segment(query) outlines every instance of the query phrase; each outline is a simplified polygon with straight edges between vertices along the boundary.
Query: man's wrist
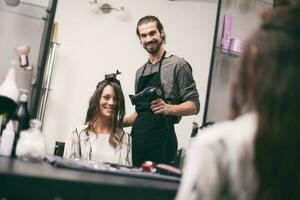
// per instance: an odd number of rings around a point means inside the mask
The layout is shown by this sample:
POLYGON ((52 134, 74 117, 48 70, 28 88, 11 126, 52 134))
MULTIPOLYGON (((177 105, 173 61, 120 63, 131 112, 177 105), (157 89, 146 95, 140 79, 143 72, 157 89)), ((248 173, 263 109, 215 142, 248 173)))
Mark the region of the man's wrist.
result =
POLYGON ((168 106, 168 110, 167 115, 176 115, 176 106, 177 106, 179 105, 175 105, 169 104, 168 106))

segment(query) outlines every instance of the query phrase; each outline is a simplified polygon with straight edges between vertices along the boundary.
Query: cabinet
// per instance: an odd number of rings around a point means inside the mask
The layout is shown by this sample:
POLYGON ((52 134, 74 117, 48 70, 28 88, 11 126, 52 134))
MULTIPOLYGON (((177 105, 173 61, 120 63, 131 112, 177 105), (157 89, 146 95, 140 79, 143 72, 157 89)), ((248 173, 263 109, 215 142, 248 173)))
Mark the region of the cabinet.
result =
POLYGON ((256 28, 262 23, 259 15, 262 10, 273 8, 273 0, 219 0, 217 14, 213 48, 212 51, 211 63, 209 77, 206 100, 203 122, 203 126, 213 123, 219 122, 227 119, 230 107, 230 80, 232 77, 234 70, 239 62, 240 56, 242 49, 242 45, 256 28), (229 36, 226 41, 226 26, 223 26, 224 23, 227 24, 229 36), (233 48, 238 47, 240 48, 233 48))
POLYGON ((24 0, 20 1, 20 4, 14 7, 10 6, 6 3, 7 0, 0 0, 0 25, 1 29, 0 40, 0 83, 2 83, 10 67, 10 60, 19 60, 15 52, 15 48, 21 45, 26 45, 32 47, 29 56, 29 62, 33 67, 33 69, 29 71, 24 70, 19 67, 16 70, 16 80, 18 88, 26 89, 30 91, 30 102, 29 107, 33 118, 36 117, 37 107, 40 97, 43 77, 52 34, 54 16, 56 10, 57 0, 24 0))

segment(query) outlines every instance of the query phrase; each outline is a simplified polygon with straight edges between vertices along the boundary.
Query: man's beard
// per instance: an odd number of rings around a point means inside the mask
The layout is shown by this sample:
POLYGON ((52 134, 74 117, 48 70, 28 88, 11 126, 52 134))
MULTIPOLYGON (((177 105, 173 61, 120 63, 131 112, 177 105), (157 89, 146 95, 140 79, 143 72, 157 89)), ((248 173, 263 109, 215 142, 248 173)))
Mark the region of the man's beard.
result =
POLYGON ((156 54, 159 50, 163 42, 161 41, 163 40, 153 40, 155 41, 148 42, 148 43, 143 45, 144 49, 150 54, 156 54), (147 48, 147 46, 150 44, 152 43, 155 45, 151 48, 147 48))

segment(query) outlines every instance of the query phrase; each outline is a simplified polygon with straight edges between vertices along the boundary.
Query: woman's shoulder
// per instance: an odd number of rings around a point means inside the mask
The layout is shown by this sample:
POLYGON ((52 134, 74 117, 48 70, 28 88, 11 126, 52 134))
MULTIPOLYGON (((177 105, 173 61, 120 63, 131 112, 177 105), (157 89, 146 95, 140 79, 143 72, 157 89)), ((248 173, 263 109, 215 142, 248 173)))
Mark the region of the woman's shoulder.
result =
POLYGON ((130 134, 123 129, 121 128, 120 128, 116 130, 117 134, 120 135, 128 137, 130 137, 130 134))
POLYGON ((249 191, 253 191, 249 187, 249 183, 254 185, 255 179, 252 166, 253 150, 253 139, 255 135, 256 126, 256 115, 253 113, 249 113, 239 117, 234 120, 222 122, 216 124, 198 133, 197 137, 193 141, 191 148, 188 151, 187 157, 185 164, 182 182, 183 187, 180 188, 178 199, 185 199, 181 197, 191 196, 206 199, 218 199, 220 194, 215 191, 226 191, 222 189, 228 189, 226 183, 225 186, 219 183, 224 183, 224 179, 231 187, 228 194, 236 194, 231 197, 242 194, 249 194, 249 191))
POLYGON ((240 144, 244 142, 252 141, 251 139, 254 137, 256 128, 256 113, 248 113, 239 117, 234 120, 229 121, 225 121, 214 125, 198 133, 198 135, 195 139, 193 144, 197 146, 203 147, 204 145, 208 146, 219 145, 220 143, 227 146, 232 146, 240 144))
POLYGON ((124 132, 124 136, 128 138, 131 138, 131 136, 128 132, 124 131, 122 132, 124 132))
POLYGON ((121 138, 121 144, 125 144, 127 145, 131 143, 131 137, 129 133, 122 129, 118 129, 117 132, 120 136, 121 135, 122 140, 121 138))
POLYGON ((73 128, 71 132, 74 134, 80 133, 81 132, 87 129, 88 127, 88 125, 78 125, 80 126, 75 126, 77 127, 73 128))
POLYGON ((131 140, 131 135, 127 132, 123 130, 123 135, 124 139, 129 140, 131 140))

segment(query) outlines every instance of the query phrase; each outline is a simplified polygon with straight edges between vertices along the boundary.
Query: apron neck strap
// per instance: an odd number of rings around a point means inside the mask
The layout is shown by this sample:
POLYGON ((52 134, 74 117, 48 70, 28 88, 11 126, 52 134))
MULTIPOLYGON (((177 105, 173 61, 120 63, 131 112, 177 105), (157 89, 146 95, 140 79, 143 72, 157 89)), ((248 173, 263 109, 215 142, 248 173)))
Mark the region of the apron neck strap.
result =
MULTIPOLYGON (((160 73, 163 59, 165 58, 166 52, 165 50, 164 52, 161 59, 160 58, 159 65, 159 71, 158 71, 160 75, 160 73)), ((142 73, 141 77, 142 76, 144 75, 144 72, 148 62, 144 65, 142 73)))
MULTIPOLYGON (((160 58, 159 65, 158 73, 159 79, 159 89, 161 89, 162 93, 162 99, 166 100, 165 99, 165 96, 164 91, 162 87, 161 80, 161 71, 162 63, 165 57, 166 53, 166 51, 164 51, 164 52, 161 59, 160 58)), ((147 65, 147 63, 146 63, 143 68, 143 71, 141 76, 145 75, 144 74, 145 69, 147 65)))
POLYGON ((162 99, 166 100, 165 99, 165 96, 163 88, 161 82, 161 71, 162 63, 165 57, 166 53, 166 51, 164 51, 164 52, 161 59, 159 63, 159 68, 158 72, 159 80, 159 86, 161 90, 162 94, 162 99))
POLYGON ((161 70, 162 62, 165 57, 166 53, 166 52, 165 50, 160 61, 159 62, 159 76, 161 72, 161 70))

